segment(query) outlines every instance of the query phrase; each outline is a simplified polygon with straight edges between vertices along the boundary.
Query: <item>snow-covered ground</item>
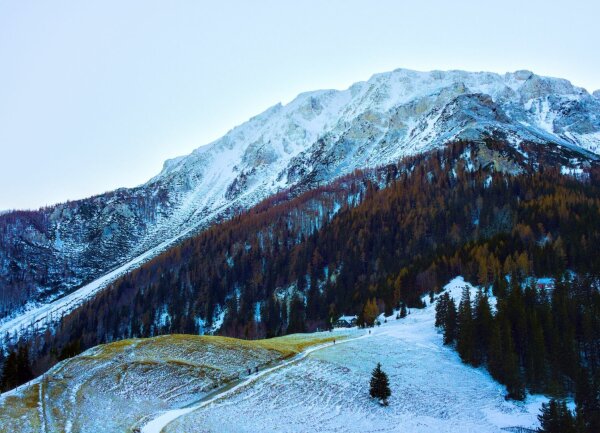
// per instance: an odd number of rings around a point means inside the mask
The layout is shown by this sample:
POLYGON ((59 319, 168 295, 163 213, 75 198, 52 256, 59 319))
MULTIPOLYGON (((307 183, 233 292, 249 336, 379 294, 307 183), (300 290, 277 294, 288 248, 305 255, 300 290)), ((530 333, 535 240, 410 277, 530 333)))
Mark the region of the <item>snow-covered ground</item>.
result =
MULTIPOLYGON (((144 433, 231 432, 450 432, 499 433, 510 427, 536 428, 540 404, 548 399, 542 396, 529 396, 525 402, 506 401, 504 387, 494 381, 483 368, 476 369, 462 363, 454 350, 442 344, 442 337, 434 327, 435 306, 429 305, 424 309, 411 311, 406 318, 398 320, 393 316, 371 331, 356 328, 309 334, 299 334, 268 340, 245 341, 219 337, 165 336, 152 339, 128 340, 94 348, 56 366, 40 379, 0 397, 0 431, 90 433, 140 431, 144 433), (389 375, 392 394, 389 407, 382 407, 368 396, 368 386, 371 372, 378 361, 389 375), (248 375, 247 368, 261 365, 259 373, 248 375)), ((471 289, 473 299, 477 290, 458 276, 445 287, 457 301, 465 285, 471 289)))
MULTIPOLYGON (((16 389, 0 395, 0 433, 107 433, 131 431, 162 414, 194 405, 209 398, 215 392, 222 393, 224 389, 249 379, 254 380, 273 365, 279 365, 308 347, 325 343, 334 337, 329 332, 308 334, 297 334, 266 340, 242 340, 223 337, 182 335, 170 335, 146 339, 125 340, 92 348, 77 356, 59 363, 44 375, 16 389), (259 374, 248 374, 248 368, 261 370, 259 374)), ((348 331, 340 331, 333 334, 337 339, 348 331)))
MULTIPOLYGON (((227 398, 230 395, 234 395, 239 390, 249 386, 263 377, 270 375, 279 370, 301 361, 314 352, 336 344, 336 343, 329 342, 305 350, 289 360, 250 375, 243 380, 233 386, 215 394, 208 399, 203 400, 197 404, 185 408, 166 411, 145 424, 141 430, 142 433, 160 433, 164 427, 176 419, 207 406, 211 405, 213 402, 227 398)), ((363 333, 363 335, 353 336, 346 340, 342 340, 337 343, 339 345, 360 339, 368 337, 368 334, 363 333)))
MULTIPOLYGON (((424 432, 499 432, 508 427, 536 428, 539 408, 546 399, 541 396, 529 396, 524 403, 505 401, 505 389, 493 380, 485 370, 463 365, 455 352, 442 344, 442 338, 434 328, 434 306, 429 306, 423 310, 413 310, 407 318, 399 320, 392 319, 373 330, 372 336, 326 347, 308 354, 302 361, 279 368, 219 399, 214 399, 196 410, 176 414, 163 431, 168 433, 199 432, 424 432), (390 377, 392 393, 389 407, 382 407, 370 399, 368 392, 370 373, 378 361, 390 377)), ((458 299, 465 282, 459 276, 446 287, 458 299)))

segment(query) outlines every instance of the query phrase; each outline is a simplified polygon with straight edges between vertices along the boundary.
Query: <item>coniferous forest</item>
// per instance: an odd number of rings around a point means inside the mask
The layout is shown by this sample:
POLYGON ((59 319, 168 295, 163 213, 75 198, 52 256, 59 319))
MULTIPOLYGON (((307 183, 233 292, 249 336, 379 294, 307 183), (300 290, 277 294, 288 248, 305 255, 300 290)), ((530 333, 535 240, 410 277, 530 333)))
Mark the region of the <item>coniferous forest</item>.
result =
POLYGON ((210 330, 216 320, 223 320, 219 333, 248 339, 328 328, 340 314, 358 314, 359 325, 371 324, 373 311, 389 314, 402 305, 417 309, 423 306, 422 295, 436 293, 457 274, 485 289, 472 300, 466 291, 458 305, 441 294, 436 323, 443 331, 445 343, 454 346, 465 363, 486 367, 497 380, 506 385, 509 398, 522 399, 526 391, 549 393, 558 397, 575 395, 578 421, 590 432, 598 430, 600 367, 600 296, 598 292, 600 258, 600 170, 593 164, 581 177, 565 176, 555 164, 530 166, 505 144, 489 140, 485 143, 456 142, 443 149, 411 158, 381 169, 358 172, 302 194, 286 191, 235 217, 186 240, 118 280, 91 301, 64 317, 55 332, 39 333, 25 344, 6 338, 13 348, 4 362, 3 389, 9 389, 34 374, 40 374, 55 363, 95 345, 119 339, 173 333, 201 333, 210 330), (531 277, 553 277, 557 281, 552 291, 536 287, 531 277), (494 308, 489 304, 489 293, 498 300, 494 308))
POLYGON ((562 396, 574 395, 578 413, 573 420, 570 413, 561 410, 558 402, 553 401, 547 410, 556 412, 551 416, 563 422, 580 423, 580 431, 593 432, 600 430, 599 372, 600 362, 600 297, 597 281, 586 276, 561 276, 550 291, 526 283, 519 274, 513 273, 509 283, 499 278, 491 286, 491 290, 497 301, 494 312, 484 289, 479 290, 474 300, 470 298, 469 290, 465 288, 458 307, 447 294, 442 294, 436 305, 436 323, 443 331, 445 344, 453 344, 464 362, 476 366, 484 365, 495 379, 507 386, 508 397, 521 400, 527 391, 562 396))

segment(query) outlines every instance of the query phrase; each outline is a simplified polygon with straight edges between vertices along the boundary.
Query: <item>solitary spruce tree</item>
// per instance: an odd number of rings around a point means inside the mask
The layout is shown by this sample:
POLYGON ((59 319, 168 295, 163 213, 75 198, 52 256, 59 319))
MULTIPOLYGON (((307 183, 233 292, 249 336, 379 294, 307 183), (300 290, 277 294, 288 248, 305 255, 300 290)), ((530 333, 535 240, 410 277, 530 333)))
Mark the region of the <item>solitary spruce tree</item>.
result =
POLYGON ((370 393, 371 397, 378 399, 382 405, 387 406, 388 404, 387 400, 391 395, 391 391, 389 387, 389 383, 388 378, 386 373, 382 371, 380 362, 373 371, 370 383, 370 393))

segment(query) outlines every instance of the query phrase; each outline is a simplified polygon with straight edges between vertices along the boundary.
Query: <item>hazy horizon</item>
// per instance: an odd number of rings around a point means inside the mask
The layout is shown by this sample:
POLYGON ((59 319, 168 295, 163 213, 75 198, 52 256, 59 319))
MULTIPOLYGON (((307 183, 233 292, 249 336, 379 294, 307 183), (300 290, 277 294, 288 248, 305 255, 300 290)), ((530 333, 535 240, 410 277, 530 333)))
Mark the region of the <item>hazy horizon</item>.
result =
POLYGON ((4 66, 0 71, 0 148, 2 156, 0 210, 34 208, 141 184, 158 174, 165 160, 190 153, 276 103, 289 103, 298 93, 326 88, 345 89, 354 82, 367 80, 371 75, 400 68, 426 71, 454 69, 503 73, 526 68, 540 75, 564 78, 591 92, 600 88, 599 59, 594 53, 598 42, 594 20, 600 13, 600 6, 590 1, 575 1, 559 8, 544 2, 508 2, 493 6, 472 2, 426 1, 414 6, 390 2, 331 1, 324 5, 312 0, 298 5, 267 1, 254 3, 226 2, 211 6, 183 0, 167 6, 159 2, 45 3, 11 3, 0 0, 0 53, 4 66))

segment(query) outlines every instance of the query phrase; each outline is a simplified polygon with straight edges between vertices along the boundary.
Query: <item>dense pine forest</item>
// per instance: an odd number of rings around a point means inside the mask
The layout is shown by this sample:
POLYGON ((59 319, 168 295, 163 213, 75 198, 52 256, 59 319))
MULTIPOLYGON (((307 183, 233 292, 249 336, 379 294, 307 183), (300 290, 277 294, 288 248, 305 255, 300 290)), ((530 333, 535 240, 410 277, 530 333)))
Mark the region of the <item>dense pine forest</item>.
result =
MULTIPOLYGON (((454 344, 465 363, 486 366, 494 377, 506 385, 511 398, 522 398, 525 392, 547 392, 557 396, 575 395, 583 414, 597 411, 600 350, 600 299, 597 282, 600 266, 600 171, 594 164, 579 178, 562 174, 555 164, 527 165, 510 146, 491 141, 484 143, 457 142, 441 150, 408 159, 382 169, 359 172, 297 196, 287 191, 228 221, 212 227, 163 254, 117 281, 90 302, 63 318, 58 330, 41 334, 26 344, 16 344, 4 363, 3 389, 9 388, 63 359, 97 344, 132 337, 145 337, 168 333, 203 333, 222 320, 218 333, 245 338, 257 338, 328 328, 340 314, 358 314, 360 325, 372 325, 373 313, 389 314, 398 307, 420 308, 423 294, 436 293, 456 274, 493 292, 498 301, 492 309, 484 292, 472 300, 466 296, 457 306, 442 296, 437 321, 448 344, 454 344), (530 277, 555 277, 558 282, 552 291, 543 291, 527 283, 530 277)), ((585 415, 585 422, 593 426, 593 415, 585 415)))
POLYGON ((600 295, 597 278, 562 275, 549 291, 542 285, 538 287, 532 279, 528 285, 523 275, 512 273, 508 284, 506 279, 498 279, 489 287, 497 303, 493 309, 490 303, 487 291, 481 288, 475 298, 471 300, 469 290, 465 288, 458 306, 447 294, 442 294, 436 304, 436 325, 443 330, 445 344, 454 345, 463 362, 476 366, 485 365, 494 378, 507 386, 508 396, 520 400, 524 398, 526 390, 563 397, 574 394, 577 405, 577 417, 573 416, 556 401, 551 402, 545 415, 549 424, 558 420, 561 425, 571 424, 572 429, 546 430, 563 432, 570 431, 595 432, 600 431, 600 334, 600 295), (573 430, 578 423, 579 430, 573 430))

